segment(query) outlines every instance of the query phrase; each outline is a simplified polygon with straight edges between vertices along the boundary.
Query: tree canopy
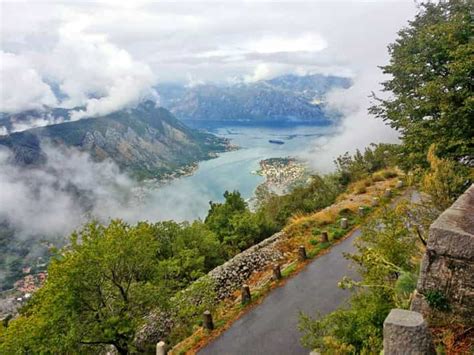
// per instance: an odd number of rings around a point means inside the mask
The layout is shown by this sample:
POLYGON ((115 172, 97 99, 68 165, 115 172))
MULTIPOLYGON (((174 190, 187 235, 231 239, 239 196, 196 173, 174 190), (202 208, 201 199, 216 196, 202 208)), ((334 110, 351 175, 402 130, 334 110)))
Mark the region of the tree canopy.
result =
POLYGON ((382 83, 384 91, 391 93, 388 99, 377 99, 378 103, 371 108, 371 112, 382 118, 401 133, 405 156, 402 162, 406 168, 415 164, 427 167, 426 157, 430 144, 436 144, 438 156, 456 159, 466 156, 474 156, 474 102, 473 91, 474 63, 473 59, 474 51, 472 16, 474 10, 472 0, 450 0, 439 2, 429 2, 421 5, 420 12, 406 27, 399 31, 397 41, 389 45, 390 63, 382 68, 383 72, 390 75, 390 79, 382 83))

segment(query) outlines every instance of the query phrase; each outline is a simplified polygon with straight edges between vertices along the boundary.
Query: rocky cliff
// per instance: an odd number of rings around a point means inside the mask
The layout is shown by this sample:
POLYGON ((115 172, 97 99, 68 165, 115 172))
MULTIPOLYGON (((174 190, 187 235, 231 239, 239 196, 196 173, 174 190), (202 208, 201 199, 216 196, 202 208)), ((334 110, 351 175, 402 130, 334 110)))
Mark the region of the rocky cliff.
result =
POLYGON ((89 152, 94 160, 99 161, 111 159, 122 169, 139 178, 157 178, 177 172, 195 162, 213 157, 216 153, 224 151, 228 148, 228 141, 213 135, 194 130, 189 128, 179 121, 168 111, 162 108, 157 108, 153 102, 148 101, 132 109, 122 110, 102 117, 85 119, 72 122, 66 122, 28 130, 0 137, 0 144, 9 148, 14 152, 13 158, 16 164, 27 165, 40 165, 44 163, 46 158, 41 146, 46 143, 58 146, 75 147, 82 151, 89 152))

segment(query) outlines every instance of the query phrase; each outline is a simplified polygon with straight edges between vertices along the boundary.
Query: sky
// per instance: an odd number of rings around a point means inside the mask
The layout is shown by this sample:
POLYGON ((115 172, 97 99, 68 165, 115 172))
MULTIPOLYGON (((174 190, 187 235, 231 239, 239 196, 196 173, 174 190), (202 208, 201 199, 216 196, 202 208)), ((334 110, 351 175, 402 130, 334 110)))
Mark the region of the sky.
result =
POLYGON ((140 1, 103 1, 31 2, 1 1, 1 89, 0 112, 16 112, 45 105, 69 107, 85 106, 88 111, 78 111, 73 119, 108 113, 136 103, 145 98, 160 96, 152 87, 158 82, 178 81, 191 85, 207 82, 227 83, 265 79, 284 73, 327 73, 358 77, 387 61, 386 45, 395 38, 396 31, 406 24, 417 10, 413 0, 387 1, 299 1, 277 2, 268 1, 152 2, 140 1))

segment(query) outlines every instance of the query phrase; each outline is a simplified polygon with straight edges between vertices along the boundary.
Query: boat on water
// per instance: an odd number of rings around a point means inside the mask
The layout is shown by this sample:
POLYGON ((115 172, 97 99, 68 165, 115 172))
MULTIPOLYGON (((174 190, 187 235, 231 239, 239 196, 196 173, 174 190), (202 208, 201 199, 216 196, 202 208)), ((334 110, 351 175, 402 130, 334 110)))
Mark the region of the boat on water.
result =
POLYGON ((284 142, 280 140, 269 140, 269 143, 282 145, 283 143, 284 145, 284 142))

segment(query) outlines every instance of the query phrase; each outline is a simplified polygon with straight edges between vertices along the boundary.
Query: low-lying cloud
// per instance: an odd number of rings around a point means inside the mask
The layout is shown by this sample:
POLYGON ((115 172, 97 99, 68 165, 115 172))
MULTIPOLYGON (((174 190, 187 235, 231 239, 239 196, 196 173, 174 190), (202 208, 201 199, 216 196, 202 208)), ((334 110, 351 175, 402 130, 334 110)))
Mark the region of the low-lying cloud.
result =
POLYGON ((137 103, 145 98, 156 95, 151 87, 155 82, 156 78, 147 64, 137 61, 126 51, 109 42, 106 35, 100 34, 91 34, 84 31, 88 20, 81 17, 65 24, 59 30, 59 40, 52 53, 47 55, 44 59, 44 69, 47 76, 57 83, 62 93, 67 96, 61 103, 62 107, 71 108, 84 105, 85 109, 74 111, 71 115, 72 120, 103 115, 137 103))
MULTIPOLYGON (((408 18, 407 12, 414 14, 416 9, 413 3, 411 9, 393 8, 392 16, 386 17, 373 15, 381 10, 376 4, 374 13, 368 11, 364 20, 356 25, 350 25, 350 31, 340 28, 332 34, 331 43, 342 41, 347 44, 345 48, 345 56, 352 58, 353 85, 348 89, 343 90, 337 89, 327 95, 326 100, 327 107, 342 114, 342 119, 337 122, 337 133, 332 135, 319 138, 314 141, 310 150, 305 156, 313 167, 320 172, 327 172, 334 169, 334 159, 346 152, 354 153, 358 149, 362 150, 371 143, 393 143, 398 142, 398 132, 388 126, 381 120, 369 114, 368 109, 374 102, 371 97, 374 92, 378 97, 386 95, 380 91, 380 83, 388 79, 379 67, 389 62, 388 45, 396 40, 397 32, 407 23, 403 20, 408 18)), ((348 23, 354 23, 356 14, 352 16, 346 14, 348 23)))
POLYGON ((114 205, 122 202, 118 192, 122 190, 126 191, 133 185, 133 181, 121 174, 113 162, 94 163, 88 155, 72 149, 60 150, 47 145, 42 148, 47 156, 47 164, 40 168, 20 167, 11 163, 12 152, 3 147, 0 151, 0 215, 0 220, 7 220, 14 229, 19 237, 26 238, 37 236, 54 236, 67 234, 87 220, 89 214, 101 209, 112 199, 114 205))
POLYGON ((39 168, 21 167, 11 162, 12 153, 6 148, 0 147, 0 221, 8 221, 9 225, 14 228, 16 236, 21 239, 36 237, 65 237, 87 221, 93 219, 105 222, 112 218, 121 218, 131 223, 141 220, 157 221, 170 219, 181 220, 190 220, 208 210, 208 200, 189 197, 198 194, 204 197, 209 194, 204 187, 200 188, 189 184, 181 184, 178 192, 172 185, 158 188, 156 182, 140 183, 121 171, 113 161, 107 160, 100 162, 93 161, 88 153, 79 151, 75 148, 57 147, 45 143, 42 148, 47 158, 46 163, 39 168))

